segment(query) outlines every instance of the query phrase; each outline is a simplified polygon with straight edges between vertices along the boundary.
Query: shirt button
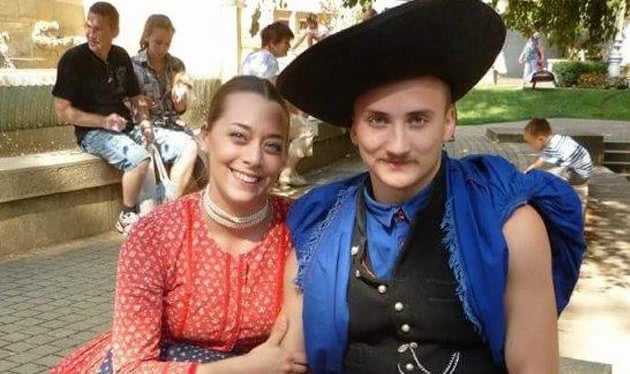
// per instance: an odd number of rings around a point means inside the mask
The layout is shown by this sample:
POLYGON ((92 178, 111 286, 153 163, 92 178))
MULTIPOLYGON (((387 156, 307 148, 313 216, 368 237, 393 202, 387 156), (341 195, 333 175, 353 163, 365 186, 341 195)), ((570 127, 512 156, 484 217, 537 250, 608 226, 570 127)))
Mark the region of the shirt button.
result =
POLYGON ((400 328, 403 333, 407 333, 410 332, 411 328, 410 325, 406 324, 402 324, 400 328))
POLYGON ((387 291, 387 286, 385 285, 379 285, 377 289, 380 294, 385 294, 387 291))
POLYGON ((353 256, 357 255, 359 251, 359 247, 357 246, 352 246, 351 251, 351 255, 353 256))
POLYGON ((394 306, 395 311, 400 312, 404 309, 403 303, 400 302, 396 302, 394 306))
POLYGON ((407 363, 405 366, 405 369, 408 371, 413 371, 414 367, 415 366, 411 363, 407 363))

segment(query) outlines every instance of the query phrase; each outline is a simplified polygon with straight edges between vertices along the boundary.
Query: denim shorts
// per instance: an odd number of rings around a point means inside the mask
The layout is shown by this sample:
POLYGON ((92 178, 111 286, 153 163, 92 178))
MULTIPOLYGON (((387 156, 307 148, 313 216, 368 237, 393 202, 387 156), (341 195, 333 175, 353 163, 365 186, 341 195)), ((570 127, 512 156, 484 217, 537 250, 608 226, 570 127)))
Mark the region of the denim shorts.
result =
POLYGON ((139 136, 139 130, 135 129, 126 133, 120 133, 102 129, 93 129, 84 134, 79 145, 82 150, 88 153, 98 156, 102 158, 116 169, 126 172, 135 168, 145 160, 149 159, 149 155, 144 146, 133 140, 139 136))
MULTIPOLYGON (((175 163, 178 161, 188 145, 195 140, 186 132, 153 126, 154 141, 158 148, 161 156, 164 163, 175 163)), ((130 134, 134 141, 142 145, 142 136, 137 126, 130 134)))
MULTIPOLYGON (((149 158, 149 154, 144 147, 141 132, 138 127, 134 127, 130 132, 125 133, 121 133, 100 129, 88 131, 83 137, 80 144, 80 148, 86 152, 101 157, 111 165, 117 169, 126 172, 136 168, 140 163, 149 158)), ((177 162, 190 142, 194 141, 192 137, 184 132, 154 127, 154 137, 164 163, 177 162)))

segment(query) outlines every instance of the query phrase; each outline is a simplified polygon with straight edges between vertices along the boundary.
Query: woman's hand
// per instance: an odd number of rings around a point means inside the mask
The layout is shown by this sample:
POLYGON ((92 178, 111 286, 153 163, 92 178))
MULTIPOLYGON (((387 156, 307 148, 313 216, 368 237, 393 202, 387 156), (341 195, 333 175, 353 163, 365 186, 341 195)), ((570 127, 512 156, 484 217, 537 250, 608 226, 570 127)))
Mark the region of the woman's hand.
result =
POLYGON ((289 374, 306 373, 307 369, 305 357, 297 357, 297 354, 288 354, 282 349, 281 344, 288 330, 288 320, 286 316, 281 315, 276 322, 267 341, 254 349, 244 357, 248 373, 274 374, 276 373, 289 374))

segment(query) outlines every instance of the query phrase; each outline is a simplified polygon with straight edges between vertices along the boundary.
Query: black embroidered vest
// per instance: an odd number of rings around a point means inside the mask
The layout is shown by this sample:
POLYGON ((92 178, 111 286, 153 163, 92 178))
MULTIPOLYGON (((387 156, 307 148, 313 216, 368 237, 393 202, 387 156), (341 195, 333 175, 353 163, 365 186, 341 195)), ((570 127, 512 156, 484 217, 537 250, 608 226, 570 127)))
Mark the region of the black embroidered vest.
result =
POLYGON ((440 227, 444 213, 446 191, 445 172, 442 167, 434 183, 428 205, 419 212, 411 224, 409 235, 399 255, 391 282, 376 279, 370 269, 366 246, 367 240, 365 232, 365 204, 362 193, 358 193, 357 215, 351 252, 353 256, 348 291, 349 316, 350 314, 348 345, 344 361, 346 374, 422 373, 445 374, 457 373, 478 374, 508 373, 504 368, 494 366, 488 346, 481 339, 464 315, 463 306, 457 295, 457 283, 448 264, 449 254, 442 242, 442 231, 440 227))

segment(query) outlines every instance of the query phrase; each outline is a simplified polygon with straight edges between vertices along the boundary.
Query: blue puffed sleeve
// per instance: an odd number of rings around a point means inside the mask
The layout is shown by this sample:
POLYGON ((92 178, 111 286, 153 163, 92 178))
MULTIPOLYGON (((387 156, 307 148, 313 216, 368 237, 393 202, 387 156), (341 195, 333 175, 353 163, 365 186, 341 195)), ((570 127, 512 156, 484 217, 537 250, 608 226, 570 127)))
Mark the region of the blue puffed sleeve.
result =
POLYGON ((581 201, 573 187, 564 180, 547 172, 538 170, 522 173, 506 160, 495 156, 473 156, 468 161, 475 165, 473 179, 482 176, 484 183, 490 190, 495 211, 498 215, 501 228, 516 209, 525 204, 531 205, 543 219, 549 238, 552 254, 553 279, 557 305, 559 314, 566 306, 579 276, 579 270, 586 248, 584 233, 584 218, 581 201))

